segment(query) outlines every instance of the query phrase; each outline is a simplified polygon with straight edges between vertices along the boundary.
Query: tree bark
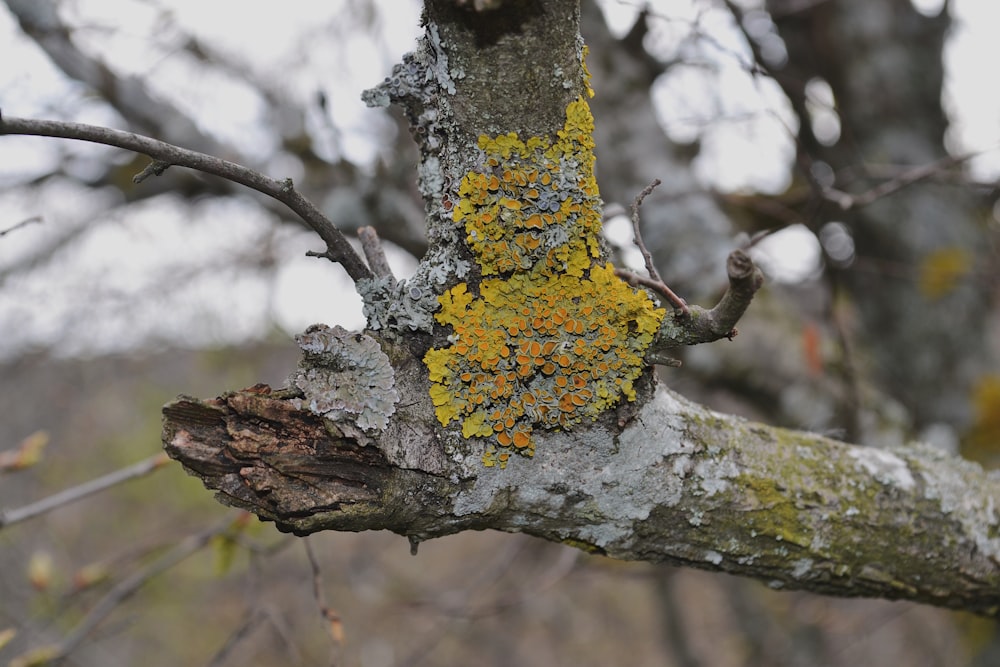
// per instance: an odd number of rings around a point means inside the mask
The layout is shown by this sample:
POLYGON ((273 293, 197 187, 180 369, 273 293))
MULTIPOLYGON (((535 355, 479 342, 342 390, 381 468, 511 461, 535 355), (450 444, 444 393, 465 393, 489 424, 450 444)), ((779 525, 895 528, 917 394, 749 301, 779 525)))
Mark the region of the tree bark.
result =
POLYGON ((399 412, 388 430, 374 438, 291 406, 287 393, 259 387, 206 401, 182 397, 164 408, 164 440, 167 451, 227 504, 251 511, 283 530, 303 535, 322 530, 390 530, 417 542, 466 530, 521 532, 621 559, 666 562, 759 578, 775 588, 800 589, 831 595, 900 598, 995 616, 1000 612, 1000 476, 921 444, 890 450, 851 446, 810 433, 788 431, 709 411, 663 388, 622 428, 613 420, 584 431, 548 433, 531 460, 513 456, 506 470, 483 468, 477 455, 435 432, 420 415, 430 407, 425 396, 399 412))

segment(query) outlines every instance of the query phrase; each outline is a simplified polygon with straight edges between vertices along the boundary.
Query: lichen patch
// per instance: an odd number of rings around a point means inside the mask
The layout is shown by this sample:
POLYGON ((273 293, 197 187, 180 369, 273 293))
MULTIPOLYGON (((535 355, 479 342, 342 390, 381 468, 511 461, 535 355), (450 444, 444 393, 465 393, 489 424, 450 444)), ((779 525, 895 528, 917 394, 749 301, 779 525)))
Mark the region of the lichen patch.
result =
POLYGON ((565 124, 555 138, 531 137, 523 139, 515 133, 478 137, 479 161, 459 182, 451 219, 465 231, 465 239, 484 278, 476 288, 460 282, 440 296, 436 321, 453 329, 448 346, 430 349, 424 358, 430 377, 430 394, 442 426, 458 420, 464 437, 490 439, 483 464, 505 466, 512 452, 532 456, 535 428, 566 429, 586 418, 593 419, 622 399, 635 400, 634 383, 644 368, 643 357, 665 314, 644 291, 634 289, 615 275, 611 265, 600 263, 601 202, 593 172, 593 118, 582 96, 568 105, 565 124))

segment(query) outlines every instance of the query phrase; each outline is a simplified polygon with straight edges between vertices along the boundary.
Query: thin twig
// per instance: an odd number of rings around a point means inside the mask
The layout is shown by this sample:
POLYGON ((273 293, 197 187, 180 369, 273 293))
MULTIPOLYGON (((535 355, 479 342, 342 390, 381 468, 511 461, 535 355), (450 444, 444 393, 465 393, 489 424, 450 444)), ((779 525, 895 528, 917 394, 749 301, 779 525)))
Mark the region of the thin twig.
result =
POLYGON ((647 278, 624 269, 615 269, 615 274, 619 277, 625 280, 634 286, 642 286, 650 288, 661 295, 677 309, 686 315, 689 314, 689 307, 684 299, 679 296, 661 281, 651 278, 647 278))
POLYGON ((243 621, 229 637, 223 646, 221 647, 207 664, 207 667, 219 667, 224 664, 232 652, 243 640, 247 638, 258 625, 267 618, 262 610, 257 609, 246 615, 243 621))
POLYGON ((160 160, 154 160, 132 178, 132 182, 137 185, 141 183, 151 176, 161 176, 171 165, 170 163, 160 160))
POLYGON ((342 621, 338 613, 327 605, 323 591, 322 575, 318 561, 312 549, 309 538, 304 538, 303 542, 310 565, 313 579, 313 595, 322 616, 328 625, 328 630, 334 645, 334 650, 338 649, 343 639, 342 621))
POLYGON ((15 524, 48 512, 64 505, 72 503, 126 481, 147 475, 163 466, 171 460, 166 454, 161 452, 140 462, 60 492, 36 502, 19 508, 0 512, 0 530, 15 524))
POLYGON ((658 186, 663 182, 658 178, 654 180, 636 196, 631 207, 631 219, 634 237, 634 242, 641 252, 644 260, 646 269, 651 279, 659 283, 663 283, 662 279, 654 265, 652 256, 643 241, 640 229, 639 216, 639 211, 644 200, 658 186))
POLYGON ((0 231, 0 238, 14 231, 24 227, 30 224, 38 222, 38 223, 42 222, 42 216, 32 216, 6 229, 0 231))
POLYGON ((375 228, 370 226, 364 226, 357 229, 357 235, 361 243, 362 249, 372 271, 378 277, 395 279, 392 272, 375 228))
POLYGON ((981 154, 986 151, 977 151, 955 156, 948 156, 931 163, 917 166, 858 195, 854 195, 829 187, 821 188, 823 197, 846 211, 851 209, 863 207, 921 181, 925 180, 949 168, 963 163, 981 154))
POLYGON ((295 189, 291 179, 273 179, 241 165, 134 133, 79 123, 15 118, 5 118, 0 115, 0 134, 41 136, 81 140, 122 148, 151 157, 155 162, 136 177, 142 180, 170 165, 186 167, 214 175, 241 184, 271 197, 285 204, 312 228, 328 246, 323 255, 341 264, 353 280, 370 279, 372 274, 347 239, 316 206, 295 189))
POLYGON ((553 587, 572 573, 579 563, 582 553, 578 550, 565 546, 551 565, 536 577, 521 590, 511 594, 501 596, 494 601, 485 601, 479 598, 487 597, 478 591, 469 595, 457 605, 436 605, 432 602, 425 605, 439 615, 466 620, 475 620, 499 614, 511 608, 522 606, 553 587))
MULTIPOLYGON (((489 563, 474 569, 472 576, 456 577, 456 581, 462 581, 461 591, 455 591, 458 608, 470 608, 474 603, 469 601, 481 599, 493 588, 516 566, 517 557, 528 548, 527 540, 510 540, 505 548, 494 554, 489 563)), ((408 655, 397 661, 397 667, 416 667, 441 643, 451 630, 457 617, 464 618, 461 614, 445 613, 443 606, 432 602, 428 605, 444 617, 436 626, 423 633, 414 644, 408 655)))
POLYGON ((616 275, 626 280, 633 285, 642 285, 651 289, 662 295, 675 309, 681 312, 683 316, 689 315, 689 309, 686 301, 675 293, 664 283, 653 262, 652 256, 642 238, 639 220, 639 211, 644 200, 661 183, 660 179, 655 179, 637 195, 631 207, 631 219, 635 244, 639 249, 643 257, 649 278, 644 278, 631 272, 620 269, 615 270, 616 275))
POLYGON ((75 650, 110 613, 154 577, 166 571, 203 548, 216 536, 228 530, 233 520, 228 517, 224 522, 204 531, 190 535, 152 563, 119 582, 94 606, 74 629, 56 648, 50 661, 55 664, 75 650))

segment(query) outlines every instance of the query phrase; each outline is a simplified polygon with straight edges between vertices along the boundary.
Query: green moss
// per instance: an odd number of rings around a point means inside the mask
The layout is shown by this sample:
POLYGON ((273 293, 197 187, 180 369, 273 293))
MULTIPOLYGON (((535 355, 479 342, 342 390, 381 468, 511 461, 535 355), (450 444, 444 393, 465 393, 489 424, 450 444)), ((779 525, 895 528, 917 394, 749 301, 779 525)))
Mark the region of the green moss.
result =
POLYGON ((566 538, 561 541, 564 545, 584 551, 591 554, 603 555, 605 553, 603 549, 591 543, 576 539, 566 538))
POLYGON ((755 510, 749 519, 749 523, 757 533, 790 544, 805 548, 809 548, 813 540, 813 530, 800 520, 801 512, 794 504, 783 489, 779 489, 776 482, 772 479, 742 475, 735 480, 735 485, 741 489, 755 510))

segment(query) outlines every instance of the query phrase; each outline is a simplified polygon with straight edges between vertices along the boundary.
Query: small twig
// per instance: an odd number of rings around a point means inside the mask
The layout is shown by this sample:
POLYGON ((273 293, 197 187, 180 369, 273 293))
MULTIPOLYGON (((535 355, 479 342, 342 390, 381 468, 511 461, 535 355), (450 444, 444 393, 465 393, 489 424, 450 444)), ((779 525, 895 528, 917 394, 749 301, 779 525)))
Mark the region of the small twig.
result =
POLYGON ((416 604, 429 607, 445 618, 428 631, 423 633, 410 649, 409 654, 396 662, 397 667, 414 667, 420 664, 448 634, 451 630, 456 618, 468 618, 462 609, 469 610, 475 605, 472 601, 484 598, 491 589, 496 587, 501 581, 516 565, 516 560, 528 547, 528 542, 524 540, 510 540, 505 547, 493 555, 488 563, 471 571, 467 576, 455 578, 462 582, 461 590, 454 593, 455 602, 447 605, 431 602, 416 604), (457 609, 461 611, 448 613, 447 609, 457 609))
MULTIPOLYGON (((15 118, 4 118, 0 113, 0 134, 42 136, 80 140, 118 147, 148 156, 159 162, 194 169, 241 184, 271 197, 283 203, 309 225, 327 245, 326 252, 322 255, 341 264, 354 281, 372 278, 372 274, 347 239, 316 206, 295 189, 291 179, 274 179, 241 165, 134 133, 79 123, 15 118)), ((149 167, 150 175, 144 170, 139 175, 143 180, 160 168, 155 163, 149 167)))
POLYGON ((0 512, 0 530, 15 524, 48 512, 64 505, 72 503, 126 481, 147 475, 163 466, 171 460, 162 452, 140 462, 71 488, 67 489, 34 503, 18 508, 0 512))
POLYGON ((374 227, 368 226, 357 228, 357 235, 361 243, 362 249, 372 271, 377 276, 383 278, 391 278, 395 283, 395 279, 389 265, 380 240, 374 227))
POLYGON ((203 548, 216 536, 229 529, 232 520, 228 518, 224 522, 202 532, 190 535, 156 560, 118 583, 93 607, 67 637, 56 647, 51 659, 52 664, 56 664, 75 650, 110 613, 154 577, 166 571, 203 548))
POLYGON ((955 156, 948 156, 931 163, 917 166, 858 195, 854 195, 829 187, 821 188, 822 197, 835 204, 845 211, 869 205, 880 199, 895 193, 909 186, 933 176, 949 168, 965 162, 983 153, 985 151, 977 151, 955 156))
POLYGON ((6 229, 0 231, 0 238, 14 231, 33 223, 39 223, 43 220, 41 216, 32 216, 6 229))
POLYGON ((511 594, 503 595, 492 601, 477 599, 484 596, 468 595, 466 599, 457 605, 441 605, 431 606, 432 610, 441 615, 468 620, 474 620, 502 613, 508 609, 524 605, 534 598, 555 586, 573 572, 580 560, 581 552, 565 546, 550 566, 525 586, 526 590, 522 590, 511 594))
POLYGON ((255 610, 246 615, 243 621, 230 636, 225 643, 216 653, 208 663, 208 667, 218 667, 224 664, 232 652, 243 640, 247 638, 256 627, 267 618, 265 614, 262 610, 255 610))
POLYGON ((642 239, 639 220, 639 210, 645 198, 661 183, 660 179, 655 179, 637 195, 631 207, 631 219, 635 244, 639 249, 643 257, 649 278, 644 278, 626 270, 616 269, 615 274, 634 285, 642 285, 651 289, 662 295, 673 307, 685 316, 689 315, 689 309, 686 301, 675 293, 664 283, 653 262, 652 256, 642 239))
POLYGON ((160 160, 153 160, 150 164, 132 178, 132 183, 138 185, 151 176, 161 176, 171 165, 170 163, 160 160))
POLYGON ((312 570, 313 586, 313 595, 322 616, 328 625, 328 630, 333 641, 335 649, 339 647, 343 640, 343 634, 342 621, 338 613, 327 605, 323 591, 322 575, 318 561, 312 549, 309 538, 303 538, 304 547, 312 570))
POLYGON ((737 249, 730 254, 727 260, 727 272, 729 280, 729 287, 716 306, 710 310, 697 306, 692 306, 688 317, 681 318, 675 314, 671 323, 662 325, 653 343, 647 351, 645 358, 648 363, 663 365, 679 365, 670 355, 669 350, 684 345, 693 345, 711 342, 724 338, 731 339, 737 335, 736 324, 748 307, 754 295, 763 283, 763 275, 744 251, 737 249))
POLYGON ((625 280, 634 286, 640 285, 652 289, 661 295, 679 311, 685 315, 689 315, 689 307, 685 300, 672 291, 668 286, 661 281, 651 278, 647 278, 624 269, 615 269, 615 275, 625 280))
POLYGON ((663 182, 659 178, 655 179, 637 195, 631 207, 631 219, 634 236, 634 241, 641 252, 644 260, 646 269, 651 279, 659 283, 663 283, 662 279, 654 265, 652 256, 642 240, 639 219, 639 210, 645 198, 652 193, 653 190, 663 182))

